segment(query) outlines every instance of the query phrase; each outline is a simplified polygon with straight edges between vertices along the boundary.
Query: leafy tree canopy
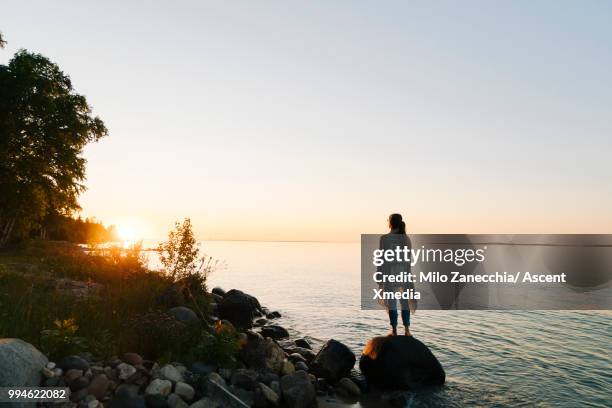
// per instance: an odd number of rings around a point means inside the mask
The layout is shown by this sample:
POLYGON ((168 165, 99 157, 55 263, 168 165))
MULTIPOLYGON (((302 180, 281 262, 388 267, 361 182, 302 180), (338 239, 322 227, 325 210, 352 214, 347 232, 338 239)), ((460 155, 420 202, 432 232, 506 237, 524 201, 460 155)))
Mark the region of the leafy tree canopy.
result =
POLYGON ((97 141, 108 133, 101 119, 92 116, 90 107, 85 98, 74 91, 70 78, 62 72, 58 66, 42 55, 22 50, 14 55, 7 65, 0 65, 0 246, 10 238, 12 230, 16 234, 27 234, 49 214, 68 214, 79 208, 77 201, 78 196, 84 189, 86 160, 82 156, 83 147, 88 143, 97 141))

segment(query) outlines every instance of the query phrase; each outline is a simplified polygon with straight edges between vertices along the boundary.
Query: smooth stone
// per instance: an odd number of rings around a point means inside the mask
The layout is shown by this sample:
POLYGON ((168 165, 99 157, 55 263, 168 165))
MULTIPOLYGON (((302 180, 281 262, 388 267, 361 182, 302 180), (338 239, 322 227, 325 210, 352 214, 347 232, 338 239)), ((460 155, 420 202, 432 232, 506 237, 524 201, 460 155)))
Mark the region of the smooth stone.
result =
POLYGON ((145 402, 148 408, 168 408, 169 406, 168 402, 166 397, 159 394, 150 394, 145 396, 145 402))
POLYGON ((280 383, 283 397, 286 403, 289 408, 307 408, 316 406, 316 391, 307 373, 303 371, 297 371, 295 373, 283 376, 280 383))
POLYGON ((72 369, 75 369, 85 371, 90 367, 89 363, 84 359, 80 356, 72 355, 73 356, 68 356, 62 359, 57 365, 65 371, 72 369))
POLYGON ((238 387, 251 391, 257 387, 257 374, 255 371, 246 369, 237 369, 233 374, 231 380, 231 384, 238 387))
POLYGON ((177 382, 175 386, 175 394, 179 396, 184 400, 186 401, 190 401, 194 398, 195 392, 194 388, 190 385, 184 382, 177 382))
POLYGON ((281 326, 277 325, 268 325, 270 326, 266 326, 262 327, 261 332, 262 336, 267 337, 269 337, 275 340, 289 337, 289 334, 287 330, 281 326))
POLYGON ((66 372, 64 376, 64 380, 69 384, 70 384, 78 378, 82 377, 83 375, 83 370, 77 369, 71 369, 66 372))
POLYGON ((348 393, 349 394, 353 396, 357 396, 361 395, 361 390, 351 379, 344 377, 339 380, 338 385, 339 386, 345 389, 348 393))
MULTIPOLYGON (((48 363, 48 359, 38 350, 30 344, 20 339, 5 338, 0 340, 0 387, 37 387, 41 384, 42 378, 42 370, 48 363)), ((17 406, 29 406, 36 404, 22 403, 18 403, 17 406)))
POLYGON ((412 336, 386 336, 373 338, 366 346, 360 360, 360 368, 369 383, 375 384, 384 389, 401 390, 408 390, 444 384, 445 380, 445 373, 440 363, 427 346, 412 336))
POLYGON ((179 370, 174 366, 170 364, 165 364, 159 371, 160 376, 164 379, 169 380, 173 382, 176 382, 183 381, 183 377, 179 370))
POLYGON ((116 367, 118 378, 122 380, 126 380, 136 373, 137 369, 133 366, 130 364, 125 363, 121 363, 116 367))
POLYGON ((271 339, 262 339, 250 339, 240 352, 240 358, 247 366, 258 371, 268 371, 276 373, 280 373, 283 367, 285 359, 285 354, 282 348, 271 339))
POLYGON ((295 370, 309 371, 307 370, 309 369, 306 363, 302 361, 299 361, 295 363, 295 370))
POLYGON ((123 361, 134 366, 142 365, 144 361, 142 357, 138 354, 136 353, 128 352, 123 355, 123 361))
POLYGON ((226 295, 226 291, 220 287, 214 287, 211 291, 211 293, 215 294, 221 297, 223 297, 226 295))
POLYGON ((312 350, 312 348, 310 344, 306 339, 302 338, 294 340, 294 344, 298 347, 299 347, 307 349, 312 350))
POLYGON ((166 395, 170 394, 172 388, 172 384, 169 380, 159 379, 153 379, 147 387, 144 394, 155 394, 166 395))
POLYGON ((318 377, 322 377, 334 382, 338 381, 340 378, 348 376, 356 361, 355 355, 347 346, 340 342, 333 339, 328 340, 317 354, 310 367, 311 372, 318 377))
POLYGON ((52 369, 56 368, 56 363, 51 361, 46 364, 46 368, 51 369, 49 370, 54 370, 52 369))
POLYGON ((103 399, 107 392, 110 386, 110 382, 105 374, 101 374, 95 377, 94 377, 88 387, 88 392, 99 400, 103 399))
POLYGON ((200 324, 200 320, 197 315, 192 309, 182 306, 179 306, 169 309, 168 313, 174 317, 178 321, 189 325, 194 324, 200 324))
POLYGON ((70 385, 70 389, 74 392, 75 392, 88 387, 90 382, 88 378, 84 376, 83 376, 76 378, 70 385))
POLYGON ((262 383, 258 383, 259 391, 268 405, 276 406, 280 403, 280 398, 278 394, 272 389, 266 385, 262 383))
POLYGON ((44 377, 48 379, 56 377, 55 376, 55 374, 53 370, 46 367, 43 367, 43 368, 42 372, 44 377))
POLYGON ((261 309, 261 306, 258 300, 254 297, 236 289, 233 289, 225 294, 222 301, 218 305, 217 310, 220 318, 228 320, 236 327, 240 329, 250 329, 252 326, 254 316, 254 312, 261 309))
POLYGON ((189 406, 180 396, 174 393, 173 393, 168 396, 168 406, 171 408, 188 408, 189 406))

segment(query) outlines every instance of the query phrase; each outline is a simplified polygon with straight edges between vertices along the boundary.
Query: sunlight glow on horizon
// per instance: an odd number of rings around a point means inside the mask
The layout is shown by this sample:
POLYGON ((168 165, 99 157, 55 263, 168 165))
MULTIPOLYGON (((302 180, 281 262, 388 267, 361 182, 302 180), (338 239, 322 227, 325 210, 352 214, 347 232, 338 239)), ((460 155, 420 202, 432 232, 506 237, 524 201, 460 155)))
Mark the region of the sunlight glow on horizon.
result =
POLYGON ((199 240, 237 240, 358 242, 360 234, 385 232, 388 213, 401 212, 411 233, 612 233, 612 175, 609 109, 612 104, 612 28, 609 24, 612 3, 538 2, 454 2, 354 3, 312 2, 283 7, 273 3, 161 3, 148 8, 111 0, 103 3, 10 2, 4 7, 0 28, 9 45, 0 54, 3 64, 20 48, 42 53, 58 64, 108 127, 110 136, 86 147, 87 190, 80 199, 83 216, 94 216, 106 225, 117 224, 121 235, 135 239, 164 239, 176 220, 190 217, 199 240))

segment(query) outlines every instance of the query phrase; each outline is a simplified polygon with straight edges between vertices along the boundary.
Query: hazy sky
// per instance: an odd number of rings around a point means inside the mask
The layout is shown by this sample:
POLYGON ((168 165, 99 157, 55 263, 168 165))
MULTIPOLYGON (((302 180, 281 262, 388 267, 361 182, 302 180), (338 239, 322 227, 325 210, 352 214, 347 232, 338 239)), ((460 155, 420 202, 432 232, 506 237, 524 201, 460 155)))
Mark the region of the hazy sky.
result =
POLYGON ((383 231, 388 212, 403 212, 410 232, 488 232, 495 233, 612 232, 612 1, 317 2, 99 2, 5 1, 0 9, 0 28, 9 44, 0 54, 2 64, 19 48, 40 52, 58 63, 108 126, 111 135, 86 150, 89 189, 82 198, 83 214, 136 229, 141 236, 161 237, 176 218, 190 216, 201 239, 358 240, 359 234, 383 231))

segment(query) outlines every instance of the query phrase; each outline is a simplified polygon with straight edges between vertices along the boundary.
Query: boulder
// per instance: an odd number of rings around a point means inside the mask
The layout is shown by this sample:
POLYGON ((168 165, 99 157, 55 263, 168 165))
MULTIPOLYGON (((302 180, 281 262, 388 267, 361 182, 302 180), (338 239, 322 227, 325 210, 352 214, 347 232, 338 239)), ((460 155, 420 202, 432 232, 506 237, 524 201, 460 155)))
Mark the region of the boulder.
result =
POLYGON ((226 293, 225 290, 220 287, 214 287, 211 292, 216 295, 220 296, 221 298, 225 297, 226 293))
POLYGON ((185 303, 185 288, 184 283, 180 282, 175 282, 166 288, 163 293, 158 296, 157 301, 160 304, 167 307, 174 307, 179 306, 185 303))
POLYGON ((385 389, 413 389, 427 386, 442 385, 445 381, 445 373, 440 363, 426 345, 412 336, 390 336, 386 337, 375 337, 367 344, 361 357, 359 367, 369 383, 377 385, 385 389))
POLYGON ((252 339, 243 347, 240 353, 240 357, 247 367, 257 370, 261 370, 270 371, 276 373, 281 373, 285 359, 285 354, 282 348, 272 340, 268 338, 266 339, 252 339))
POLYGON ((345 345, 335 340, 331 339, 325 343, 312 362, 310 366, 311 372, 318 377, 326 378, 332 382, 336 382, 343 377, 349 376, 351 370, 354 366, 356 358, 353 352, 345 345))
POLYGON ((183 306, 173 307, 173 308, 169 309, 168 313, 174 317, 177 321, 190 325, 196 325, 201 323, 196 313, 192 309, 183 306))
POLYGON ((220 318, 228 320, 237 328, 246 329, 252 328, 254 315, 254 312, 261 309, 259 302, 256 298, 241 291, 233 289, 226 293, 223 299, 218 305, 217 311, 220 318))
POLYGON ((312 350, 312 348, 310 344, 306 339, 302 338, 294 340, 294 344, 298 347, 299 347, 312 350))
MULTIPOLYGON (((40 386, 42 378, 42 370, 48 362, 48 359, 39 351, 34 346, 19 339, 8 338, 0 339, 0 387, 36 387, 40 386)), ((34 406, 34 403, 28 405, 34 406)), ((21 405, 26 407, 26 404, 21 405)))
POLYGON ((297 372, 283 376, 280 381, 280 385, 283 397, 286 403, 289 408, 308 408, 317 406, 316 395, 315 389, 307 373, 303 371, 297 371, 297 372))
POLYGON ((270 325, 262 328, 261 331, 262 336, 267 337, 269 337, 275 340, 289 337, 289 334, 287 330, 281 326, 277 325, 270 325))
POLYGON ((74 355, 68 356, 64 358, 60 361, 58 365, 62 370, 66 371, 72 369, 82 370, 85 371, 89 368, 89 364, 86 360, 79 356, 74 355))

